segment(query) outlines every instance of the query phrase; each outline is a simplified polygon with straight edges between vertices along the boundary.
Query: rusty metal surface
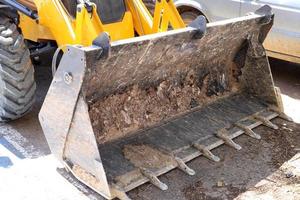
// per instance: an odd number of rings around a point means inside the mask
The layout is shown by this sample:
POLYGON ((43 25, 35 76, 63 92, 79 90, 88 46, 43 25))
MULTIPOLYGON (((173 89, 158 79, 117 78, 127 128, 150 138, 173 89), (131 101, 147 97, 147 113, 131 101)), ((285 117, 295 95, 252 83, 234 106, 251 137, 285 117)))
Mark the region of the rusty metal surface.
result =
POLYGON ((250 17, 246 20, 239 20, 227 23, 208 26, 204 37, 198 40, 193 37, 195 30, 190 28, 178 31, 172 31, 166 34, 162 34, 113 43, 109 57, 99 57, 91 50, 87 55, 87 68, 82 89, 88 100, 90 109, 90 115, 96 136, 99 143, 104 143, 133 134, 137 131, 160 123, 187 112, 196 107, 200 107, 240 91, 244 90, 251 94, 272 104, 277 104, 276 96, 268 62, 262 43, 272 24, 272 15, 266 23, 262 22, 263 18, 250 17))
POLYGON ((47 96, 40 111, 39 115, 39 119, 48 142, 51 150, 54 155, 60 160, 64 157, 64 153, 65 141, 70 128, 78 98, 82 82, 84 71, 85 69, 84 52, 77 48, 68 47, 67 51, 61 61, 60 65, 64 67, 59 67, 48 91, 47 96), (66 84, 66 76, 71 82, 66 84))
POLYGON ((279 116, 275 113, 266 111, 267 108, 264 103, 254 98, 248 96, 238 95, 233 96, 216 102, 204 108, 174 120, 155 128, 147 130, 136 135, 106 144, 99 145, 103 163, 109 181, 117 184, 121 187, 128 191, 148 181, 148 178, 143 175, 138 169, 145 168, 149 170, 157 176, 179 166, 174 159, 176 156, 185 162, 187 162, 205 153, 196 146, 201 146, 205 148, 209 151, 223 144, 228 142, 217 135, 220 130, 226 130, 228 139, 230 140, 246 132, 233 124, 237 122, 245 124, 251 130, 263 123, 256 120, 252 116, 257 113, 270 119, 279 116))
POLYGON ((83 89, 88 99, 92 101, 96 101, 112 94, 121 93, 129 87, 136 85, 143 88, 147 88, 153 86, 157 86, 163 81, 168 80, 173 83, 180 84, 191 70, 195 72, 195 79, 200 81, 203 74, 211 73, 210 84, 221 87, 225 90, 229 88, 230 76, 231 71, 230 68, 234 66, 233 60, 242 44, 250 34, 261 29, 255 18, 251 20, 242 20, 237 22, 224 24, 217 26, 208 26, 205 36, 199 40, 193 39, 195 29, 190 28, 178 31, 172 31, 167 34, 160 34, 133 39, 122 42, 112 43, 111 52, 109 58, 100 58, 98 61, 94 55, 87 55, 87 65, 89 69, 86 74, 83 89), (221 75, 226 76, 222 83, 221 75))
POLYGON ((116 197, 127 199, 126 192, 148 181, 165 190, 167 186, 159 180, 159 176, 177 167, 191 174, 195 171, 188 168, 185 163, 203 154, 218 161, 209 151, 223 144, 229 144, 237 149, 241 149, 232 139, 244 133, 246 129, 234 124, 243 123, 249 130, 263 124, 262 119, 270 120, 279 114, 267 111, 269 107, 278 108, 278 102, 267 58, 262 44, 272 24, 272 16, 262 16, 254 14, 246 17, 208 24, 204 38, 194 40, 195 29, 189 28, 111 43, 110 55, 102 55, 103 51, 98 46, 84 47, 68 47, 69 51, 64 56, 52 83, 40 114, 40 120, 51 150, 78 179, 108 199, 116 197), (149 158, 149 152, 155 156, 149 158), (264 116, 258 118, 256 114, 264 116))

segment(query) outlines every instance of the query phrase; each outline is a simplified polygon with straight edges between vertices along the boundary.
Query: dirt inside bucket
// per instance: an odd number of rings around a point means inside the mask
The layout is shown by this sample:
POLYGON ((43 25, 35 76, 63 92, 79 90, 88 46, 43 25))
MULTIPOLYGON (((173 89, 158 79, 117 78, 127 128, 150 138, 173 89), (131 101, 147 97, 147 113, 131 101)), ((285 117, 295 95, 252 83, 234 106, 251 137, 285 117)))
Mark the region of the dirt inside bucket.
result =
POLYGON ((146 145, 126 145, 123 150, 124 155, 126 159, 127 159, 137 167, 140 168, 153 169, 153 170, 162 168, 167 166, 171 164, 176 165, 175 161, 169 156, 163 153, 158 150, 154 149, 150 146, 146 145))
POLYGON ((138 85, 134 85, 124 92, 112 95, 105 98, 92 104, 89 111, 92 124, 98 143, 101 144, 136 133, 139 130, 152 126, 189 111, 194 108, 203 106, 217 100, 218 99, 226 97, 235 92, 238 91, 238 85, 235 79, 228 80, 230 76, 224 74, 220 75, 217 79, 208 73, 199 80, 199 76, 196 77, 194 72, 192 71, 186 75, 181 84, 172 84, 172 82, 167 80, 162 82, 157 86, 153 86, 146 89, 141 89, 138 85))

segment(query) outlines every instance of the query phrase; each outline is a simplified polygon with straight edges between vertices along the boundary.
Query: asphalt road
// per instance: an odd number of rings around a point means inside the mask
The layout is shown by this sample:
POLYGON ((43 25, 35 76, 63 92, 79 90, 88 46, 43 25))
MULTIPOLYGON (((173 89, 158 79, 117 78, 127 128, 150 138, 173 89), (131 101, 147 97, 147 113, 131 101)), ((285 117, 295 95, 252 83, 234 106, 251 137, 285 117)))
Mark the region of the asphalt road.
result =
POLYGON ((290 63, 271 59, 270 61, 275 85, 281 89, 284 107, 288 115, 291 116, 296 123, 289 123, 283 120, 276 119, 272 122, 280 126, 279 130, 275 131, 263 126, 259 127, 253 130, 261 135, 263 139, 259 141, 250 138, 244 135, 234 140, 244 148, 239 152, 227 146, 223 146, 214 150, 213 153, 222 159, 220 163, 214 163, 202 157, 194 160, 187 165, 193 169, 198 173, 192 177, 187 176, 178 170, 174 170, 162 177, 161 180, 169 186, 169 191, 161 191, 149 184, 144 185, 128 194, 134 199, 143 199, 148 200, 152 199, 193 200, 229 200, 233 199, 242 200, 256 199, 267 200, 271 199, 278 200, 296 200, 300 199, 300 118, 300 65, 290 63), (292 177, 288 177, 291 173, 292 177))
MULTIPOLYGON (((168 191, 162 192, 148 183, 129 193, 130 197, 134 199, 179 199, 196 200, 209 199, 213 200, 228 199, 300 199, 300 163, 299 159, 300 139, 300 125, 286 122, 277 118, 274 122, 280 126, 279 130, 274 132, 265 127, 259 127, 255 131, 262 134, 263 139, 258 142, 245 136, 240 137, 235 141, 242 145, 243 149, 238 152, 224 145, 213 152, 222 158, 221 163, 213 163, 204 158, 198 158, 187 164, 198 173, 194 177, 187 176, 178 170, 173 170, 161 178, 169 187, 168 191)), ((56 170, 59 164, 51 155, 38 121, 37 116, 50 82, 50 68, 41 67, 35 70, 38 82, 38 90, 37 101, 32 112, 23 118, 14 122, 0 125, 0 199, 15 200, 27 199, 34 200, 54 199, 59 200, 72 200, 99 199, 101 198, 69 177, 69 181, 62 177, 56 170)), ((276 86, 280 87, 286 111, 293 118, 295 122, 300 123, 300 65, 271 59, 271 65, 276 86)))

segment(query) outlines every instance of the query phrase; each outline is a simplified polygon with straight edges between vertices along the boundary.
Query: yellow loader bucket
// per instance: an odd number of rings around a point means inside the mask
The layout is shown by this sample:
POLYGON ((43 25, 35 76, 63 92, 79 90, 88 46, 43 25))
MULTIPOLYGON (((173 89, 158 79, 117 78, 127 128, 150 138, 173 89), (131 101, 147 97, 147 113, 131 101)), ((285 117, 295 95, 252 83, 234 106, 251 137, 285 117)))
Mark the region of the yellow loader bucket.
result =
POLYGON ((269 120, 278 117, 286 118, 282 112, 280 100, 274 86, 266 53, 262 44, 273 22, 273 16, 269 7, 263 7, 255 13, 244 17, 208 24, 206 28, 202 26, 198 26, 151 35, 109 43, 105 34, 101 35, 92 47, 69 46, 62 59, 49 90, 39 116, 42 127, 52 152, 76 178, 108 199, 116 198, 129 199, 125 193, 148 181, 164 191, 169 187, 159 180, 159 176, 177 167, 189 175, 197 173, 187 166, 187 162, 201 155, 216 162, 221 161, 217 155, 212 154, 211 150, 225 144, 238 150, 242 147, 232 140, 243 134, 260 140, 260 135, 251 130, 262 124, 274 129, 278 127, 269 120))

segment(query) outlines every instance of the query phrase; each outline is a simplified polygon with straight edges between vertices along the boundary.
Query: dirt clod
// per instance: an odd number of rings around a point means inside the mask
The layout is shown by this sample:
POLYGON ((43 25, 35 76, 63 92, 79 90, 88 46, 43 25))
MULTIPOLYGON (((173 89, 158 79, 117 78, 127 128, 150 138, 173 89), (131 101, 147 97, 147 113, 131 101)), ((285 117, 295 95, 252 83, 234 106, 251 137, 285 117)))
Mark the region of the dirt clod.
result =
POLYGON ((175 162, 170 156, 166 155, 159 151, 149 146, 145 145, 126 145, 123 150, 124 155, 126 159, 127 159, 137 167, 139 168, 154 169, 159 169, 167 166, 171 164, 175 164, 175 162))
POLYGON ((94 130, 97 136, 97 139, 100 144, 133 134, 138 130, 146 128, 168 120, 179 115, 187 112, 196 107, 200 107, 219 99, 227 96, 236 90, 234 83, 227 83, 224 77, 220 80, 222 84, 215 80, 208 73, 200 84, 199 75, 197 79, 193 71, 192 70, 186 76, 181 83, 174 83, 167 80, 160 82, 157 86, 153 86, 146 88, 142 88, 137 85, 132 86, 123 92, 106 97, 92 104, 89 111, 94 130), (213 94, 207 95, 208 91, 214 90, 213 94), (222 90, 218 89, 221 84, 222 86, 222 90))
MULTIPOLYGON (((283 128, 283 126, 278 126, 281 127, 277 130, 275 130, 267 128, 265 130, 265 138, 264 140, 268 141, 272 141, 272 152, 272 164, 277 167, 280 167, 285 161, 290 159, 291 158, 297 153, 294 147, 291 147, 297 145, 297 141, 300 141, 300 130, 298 125, 294 123, 288 123, 285 127, 287 128, 283 128), (286 130, 289 129, 293 131, 291 132, 286 130)), ((275 124, 282 124, 287 123, 285 121, 277 119, 275 124)))
POLYGON ((217 187, 223 187, 225 185, 223 180, 221 180, 217 182, 217 187))
POLYGON ((99 182, 94 175, 91 174, 86 171, 81 167, 77 165, 74 165, 72 168, 73 173, 83 181, 94 188, 98 189, 101 188, 101 183, 99 183, 99 182))

